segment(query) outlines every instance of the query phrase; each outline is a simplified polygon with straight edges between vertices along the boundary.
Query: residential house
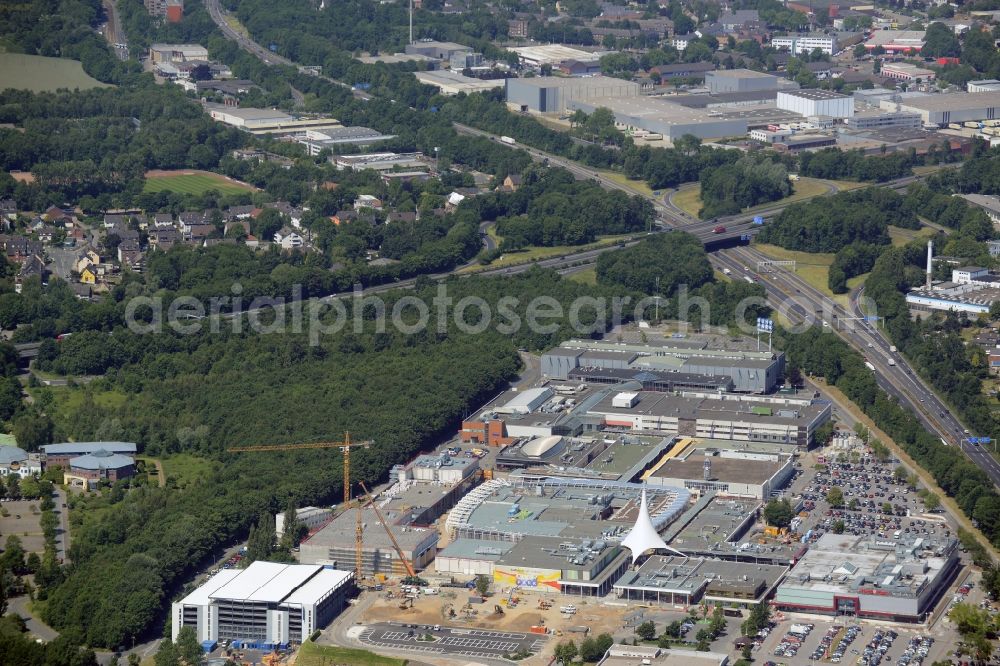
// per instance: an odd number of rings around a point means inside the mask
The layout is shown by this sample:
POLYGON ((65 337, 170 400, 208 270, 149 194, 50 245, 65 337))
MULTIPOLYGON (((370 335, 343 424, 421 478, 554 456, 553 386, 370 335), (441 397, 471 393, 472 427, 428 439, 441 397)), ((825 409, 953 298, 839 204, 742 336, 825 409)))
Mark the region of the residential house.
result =
POLYGON ((252 205, 247 205, 243 206, 232 206, 226 210, 226 218, 229 220, 244 220, 249 219, 254 215, 256 208, 252 205))
POLYGON ((35 216, 26 224, 26 231, 30 234, 36 234, 40 232, 50 225, 40 216, 35 216))
POLYGON ((116 227, 127 227, 131 220, 131 216, 119 214, 105 214, 103 220, 103 225, 105 229, 110 229, 116 227))
POLYGON ((90 285, 77 283, 71 283, 69 286, 79 300, 90 300, 93 294, 93 290, 90 285))
POLYGON ((381 200, 374 196, 366 194, 362 194, 357 197, 353 204, 354 211, 359 211, 364 208, 367 208, 375 210, 382 210, 383 204, 381 200))
POLYGON ((726 33, 752 32, 759 32, 762 28, 759 14, 757 10, 737 10, 733 12, 724 14, 720 16, 718 22, 726 33))
POLYGON ((228 237, 233 229, 242 229, 246 237, 250 234, 251 229, 249 221, 245 220, 241 220, 232 220, 226 223, 224 229, 224 235, 228 237))
POLYGON ((11 199, 0 199, 0 217, 1 217, 9 221, 13 221, 17 215, 18 208, 15 200, 11 199))
POLYGON ((455 210, 467 197, 464 195, 453 191, 447 198, 445 206, 446 211, 450 212, 455 210))
POLYGON ((0 247, 8 259, 19 264, 32 255, 37 255, 42 256, 44 252, 42 243, 24 237, 4 234, 0 234, 0 247))
POLYGON ((51 206, 44 212, 44 217, 49 221, 53 223, 58 223, 62 224, 68 222, 72 222, 74 219, 73 211, 70 209, 61 208, 57 206, 51 206))
POLYGON ((188 234, 182 233, 184 240, 195 244, 200 244, 216 230, 215 225, 203 223, 190 225, 188 234))
POLYGON ((73 272, 82 273, 85 268, 97 265, 101 263, 101 257, 92 247, 84 247, 77 251, 73 268, 73 272))
POLYGON ((43 281, 46 273, 45 263, 41 256, 35 254, 26 258, 22 263, 15 280, 15 293, 21 293, 23 284, 27 280, 36 277, 43 281))
POLYGON ((155 213, 152 217, 152 223, 155 228, 159 228, 161 229, 174 227, 174 219, 172 213, 155 213))
POLYGON ((36 232, 37 239, 44 244, 50 244, 54 240, 57 229, 52 226, 46 225, 36 232))
POLYGON ((189 238, 192 226, 203 224, 205 221, 204 213, 199 211, 187 211, 179 214, 178 219, 179 224, 182 235, 186 238, 189 238))
POLYGON ((154 229, 150 232, 148 237, 150 246, 155 247, 165 252, 181 242, 181 237, 179 232, 173 228, 163 228, 161 229, 154 229))
POLYGON ((333 223, 338 226, 345 223, 353 221, 358 219, 358 213, 354 210, 340 210, 335 215, 330 218, 333 223))
POLYGON ((274 242, 279 244, 284 249, 297 249, 303 247, 304 243, 304 238, 292 228, 287 225, 274 234, 274 242))
POLYGON ((505 192, 516 192, 520 187, 523 181, 523 177, 519 174, 508 174, 505 178, 500 189, 505 192))
POLYGON ((415 212, 407 212, 391 211, 387 217, 387 223, 413 223, 417 221, 418 217, 415 212))
POLYGON ((803 68, 815 75, 818 80, 823 80, 834 77, 834 70, 829 62, 817 61, 817 62, 803 63, 803 68))
POLYGON ((139 246, 138 242, 130 240, 120 244, 117 251, 118 259, 120 264, 123 268, 127 267, 136 272, 141 272, 143 267, 144 257, 143 253, 139 246))
POLYGON ((80 282, 89 285, 96 285, 98 273, 96 267, 92 266, 87 266, 80 274, 80 282))
POLYGON ((516 18, 508 20, 508 34, 511 39, 527 39, 529 32, 529 20, 516 18))
POLYGON ((670 40, 670 45, 679 51, 684 51, 691 42, 695 41, 701 37, 700 33, 691 33, 684 35, 674 35, 670 40))

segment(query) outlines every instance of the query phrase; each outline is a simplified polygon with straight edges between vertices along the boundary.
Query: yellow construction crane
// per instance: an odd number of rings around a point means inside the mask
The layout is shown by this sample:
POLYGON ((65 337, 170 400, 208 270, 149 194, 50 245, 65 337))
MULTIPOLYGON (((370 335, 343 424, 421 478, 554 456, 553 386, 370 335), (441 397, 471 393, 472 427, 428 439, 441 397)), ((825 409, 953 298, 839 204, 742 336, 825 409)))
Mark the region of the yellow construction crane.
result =
POLYGON ((364 492, 368 502, 374 511, 380 523, 381 523, 390 539, 396 552, 407 571, 410 577, 416 577, 416 573, 412 565, 406 557, 396 539, 363 482, 359 483, 364 492))
MULTIPOLYGON (((275 444, 252 446, 230 447, 227 452, 248 452, 281 451, 336 448, 343 453, 343 495, 345 507, 351 502, 350 453, 351 449, 356 447, 369 448, 373 442, 369 440, 351 442, 350 432, 345 432, 343 441, 335 442, 322 442, 291 444, 275 444)), ((355 568, 356 580, 360 582, 362 566, 362 504, 359 500, 357 510, 355 542, 355 568)))

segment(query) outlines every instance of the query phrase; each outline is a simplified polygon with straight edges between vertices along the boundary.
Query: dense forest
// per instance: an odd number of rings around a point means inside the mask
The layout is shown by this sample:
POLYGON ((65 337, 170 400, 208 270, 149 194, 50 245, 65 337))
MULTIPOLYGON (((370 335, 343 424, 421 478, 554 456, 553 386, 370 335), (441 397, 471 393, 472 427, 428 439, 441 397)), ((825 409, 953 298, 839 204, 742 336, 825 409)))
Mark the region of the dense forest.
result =
POLYGON ((704 325, 729 326, 749 322, 768 315, 770 309, 764 304, 765 292, 761 286, 740 281, 716 280, 701 242, 692 235, 680 232, 647 237, 634 246, 616 252, 602 254, 597 261, 596 274, 599 285, 622 286, 648 295, 662 297, 656 301, 647 300, 644 317, 652 319, 658 314, 661 319, 679 319, 693 324, 697 327, 704 325), (745 312, 739 312, 738 305, 745 299, 751 299, 745 312))
POLYGON ((705 218, 735 214, 746 208, 785 198, 793 192, 786 167, 779 162, 758 159, 748 156, 741 158, 734 163, 723 165, 713 169, 704 169, 700 175, 700 195, 704 206, 699 212, 700 217, 705 218))
POLYGON ((921 225, 911 208, 906 206, 904 197, 884 188, 867 188, 862 190, 821 197, 789 206, 763 228, 757 237, 759 241, 778 245, 787 249, 809 252, 835 252, 848 245, 858 242, 879 245, 889 245, 888 225, 916 230, 921 225))

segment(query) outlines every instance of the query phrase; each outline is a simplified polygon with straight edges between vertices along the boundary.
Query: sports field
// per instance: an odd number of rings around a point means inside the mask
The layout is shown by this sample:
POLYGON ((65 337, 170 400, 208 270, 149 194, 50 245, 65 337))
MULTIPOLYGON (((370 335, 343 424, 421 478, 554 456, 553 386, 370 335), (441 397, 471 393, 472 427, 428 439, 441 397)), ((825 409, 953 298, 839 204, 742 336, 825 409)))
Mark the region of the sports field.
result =
POLYGON ((29 90, 35 92, 53 91, 62 88, 83 90, 98 87, 111 87, 92 78, 84 71, 80 62, 75 60, 11 53, 0 53, 0 89, 12 88, 29 90))
POLYGON ((206 171, 192 170, 163 171, 158 170, 146 172, 143 191, 149 193, 168 191, 184 194, 190 194, 199 195, 210 190, 215 190, 224 195, 229 194, 236 194, 255 190, 253 186, 229 178, 222 175, 206 171))

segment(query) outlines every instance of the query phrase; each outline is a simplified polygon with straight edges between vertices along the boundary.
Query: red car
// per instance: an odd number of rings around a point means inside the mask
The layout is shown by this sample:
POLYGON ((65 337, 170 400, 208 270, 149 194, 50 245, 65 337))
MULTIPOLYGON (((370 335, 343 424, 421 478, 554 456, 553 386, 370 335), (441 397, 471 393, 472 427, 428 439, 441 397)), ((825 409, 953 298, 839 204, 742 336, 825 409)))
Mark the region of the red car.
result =
POLYGON ((726 227, 721 225, 720 225, 713 228, 713 233, 718 234, 725 233, 726 231, 726 227))

